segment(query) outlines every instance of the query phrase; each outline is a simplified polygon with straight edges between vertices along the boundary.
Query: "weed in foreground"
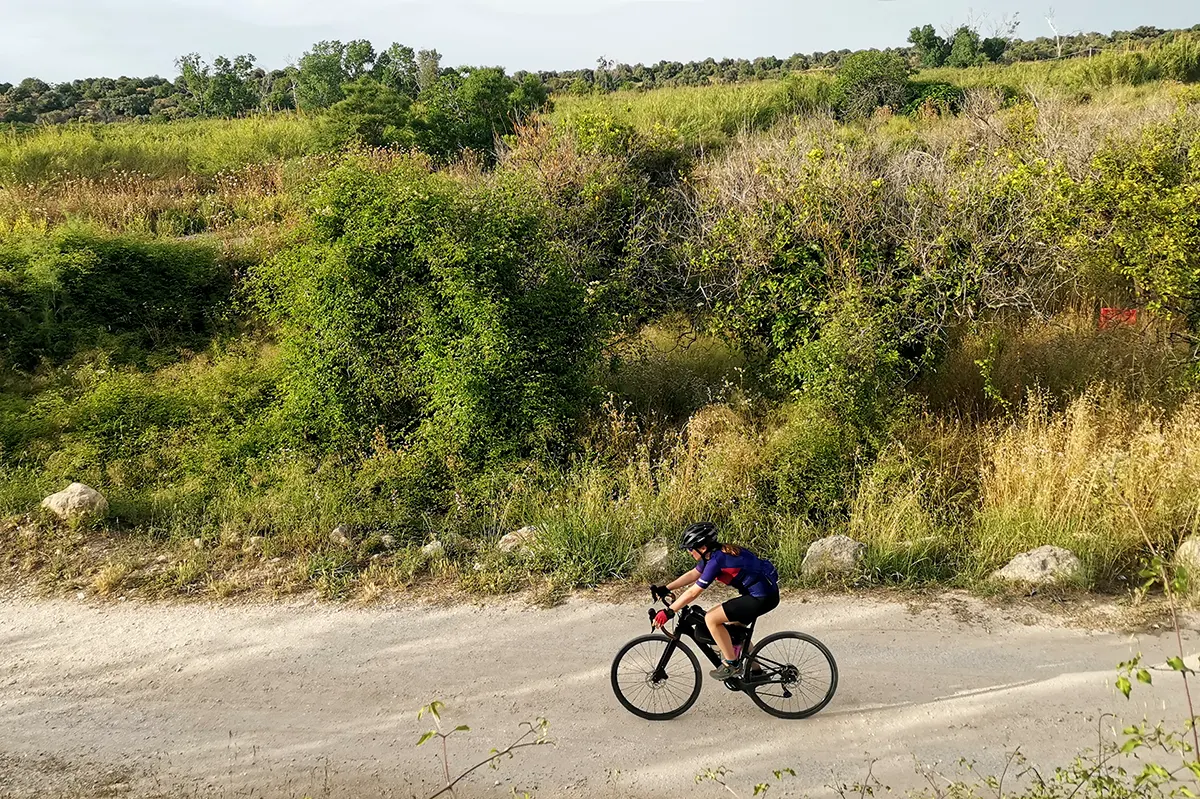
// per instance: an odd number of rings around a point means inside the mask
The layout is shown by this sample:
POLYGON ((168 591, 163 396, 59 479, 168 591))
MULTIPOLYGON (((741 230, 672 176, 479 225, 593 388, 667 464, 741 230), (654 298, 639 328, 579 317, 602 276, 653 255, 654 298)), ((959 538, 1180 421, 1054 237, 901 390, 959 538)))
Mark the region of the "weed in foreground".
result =
MULTIPOLYGON (((447 741, 456 734, 470 732, 470 727, 464 724, 447 731, 443 727, 441 714, 446 708, 442 702, 435 700, 418 710, 418 721, 428 715, 434 723, 434 728, 423 733, 417 743, 418 747, 436 738, 441 743, 441 756, 445 785, 439 790, 429 795, 428 799, 433 799, 447 793, 455 795, 454 787, 466 777, 484 766, 496 769, 503 758, 512 759, 517 751, 528 748, 555 744, 548 736, 549 721, 540 718, 535 722, 522 722, 521 727, 524 731, 505 747, 491 749, 488 757, 452 777, 447 741)), ((524 799, 529 799, 527 792, 524 799)))

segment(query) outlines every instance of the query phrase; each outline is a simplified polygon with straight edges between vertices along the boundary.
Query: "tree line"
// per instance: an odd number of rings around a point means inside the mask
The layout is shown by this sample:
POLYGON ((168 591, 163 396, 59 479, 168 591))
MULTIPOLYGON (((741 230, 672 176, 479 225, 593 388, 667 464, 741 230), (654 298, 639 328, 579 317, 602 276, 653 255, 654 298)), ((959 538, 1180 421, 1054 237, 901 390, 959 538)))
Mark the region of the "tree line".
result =
MULTIPOLYGON (((854 51, 848 49, 752 59, 707 59, 692 62, 662 61, 653 65, 617 63, 602 57, 595 68, 563 71, 518 72, 509 77, 501 68, 445 67, 437 50, 418 50, 396 43, 379 52, 368 40, 316 42, 296 63, 280 69, 264 69, 252 54, 215 57, 210 64, 195 52, 177 58, 178 74, 172 81, 161 77, 88 78, 53 84, 31 77, 14 84, 0 82, 0 123, 61 123, 75 120, 101 122, 148 118, 230 117, 289 110, 324 111, 346 101, 360 109, 369 97, 372 104, 410 107, 426 98, 434 116, 461 115, 460 100, 483 93, 493 101, 501 94, 514 95, 513 107, 528 108, 537 100, 556 93, 578 94, 765 80, 808 69, 837 69, 854 51)), ((887 48, 883 52, 903 57, 914 67, 964 67, 984 64, 1043 60, 1171 39, 1181 32, 1148 26, 1109 34, 1083 33, 1023 40, 1014 37, 1016 21, 986 37, 970 24, 941 34, 930 24, 911 29, 907 47, 887 48)))

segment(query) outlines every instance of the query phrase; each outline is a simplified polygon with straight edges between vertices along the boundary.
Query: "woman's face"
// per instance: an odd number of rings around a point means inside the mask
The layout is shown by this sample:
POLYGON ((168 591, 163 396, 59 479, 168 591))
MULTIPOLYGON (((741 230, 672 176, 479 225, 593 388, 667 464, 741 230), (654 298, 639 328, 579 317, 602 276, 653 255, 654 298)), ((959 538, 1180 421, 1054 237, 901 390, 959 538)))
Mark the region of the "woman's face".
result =
POLYGON ((689 551, 694 560, 699 561, 702 556, 700 552, 694 548, 689 551))

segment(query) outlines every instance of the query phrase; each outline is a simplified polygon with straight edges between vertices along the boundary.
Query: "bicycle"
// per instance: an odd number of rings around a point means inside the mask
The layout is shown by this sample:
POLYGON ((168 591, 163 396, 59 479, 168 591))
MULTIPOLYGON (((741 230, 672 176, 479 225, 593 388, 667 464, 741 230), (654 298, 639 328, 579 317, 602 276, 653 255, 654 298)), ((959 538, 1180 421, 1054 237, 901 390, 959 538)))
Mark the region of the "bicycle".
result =
MULTIPOLYGON (((654 607, 649 610, 653 633, 635 638, 624 645, 615 656, 611 669, 611 684, 618 701, 633 714, 652 721, 673 720, 687 711, 698 699, 702 682, 701 667, 695 653, 682 639, 690 638, 715 667, 723 661, 704 621, 705 609, 691 604, 677 613, 673 632, 653 632, 654 607)), ((774 633, 753 646, 754 622, 747 626, 733 622, 726 624, 738 654, 738 672, 724 683, 727 689, 746 693, 759 708, 774 716, 787 719, 808 718, 823 709, 832 700, 838 684, 837 664, 830 650, 816 638, 805 633, 790 631, 774 633)), ((675 598, 669 595, 661 600, 666 607, 675 598)))

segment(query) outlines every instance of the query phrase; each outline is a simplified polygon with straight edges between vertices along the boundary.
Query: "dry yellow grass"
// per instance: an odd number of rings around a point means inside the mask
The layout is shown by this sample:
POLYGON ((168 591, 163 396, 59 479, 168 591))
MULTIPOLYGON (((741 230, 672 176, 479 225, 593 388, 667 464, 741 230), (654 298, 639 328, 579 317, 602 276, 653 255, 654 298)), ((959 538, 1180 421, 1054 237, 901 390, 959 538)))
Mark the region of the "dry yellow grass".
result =
POLYGON ((995 433, 985 447, 978 526, 974 534, 974 559, 979 569, 991 569, 1018 552, 1046 544, 1067 547, 1080 556, 1094 578, 1105 578, 1133 565, 1148 551, 1147 541, 1169 553, 1185 537, 1200 531, 1200 402, 1192 400, 1171 414, 1148 405, 1128 402, 1117 393, 1098 388, 1073 401, 1064 413, 1052 413, 1043 398, 1033 397, 1021 420, 995 433))
POLYGON ((0 185, 0 231, 20 226, 47 227, 74 220, 87 221, 114 231, 174 236, 224 229, 237 223, 258 224, 281 221, 295 209, 296 203, 288 193, 289 174, 284 164, 275 163, 250 166, 234 172, 208 176, 192 175, 169 179, 138 173, 118 173, 98 178, 70 177, 49 184, 19 183, 0 185))
POLYGON ((96 593, 102 596, 109 596, 119 591, 122 586, 133 570, 131 565, 124 561, 118 561, 107 564, 93 579, 93 587, 96 593))

